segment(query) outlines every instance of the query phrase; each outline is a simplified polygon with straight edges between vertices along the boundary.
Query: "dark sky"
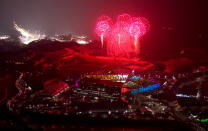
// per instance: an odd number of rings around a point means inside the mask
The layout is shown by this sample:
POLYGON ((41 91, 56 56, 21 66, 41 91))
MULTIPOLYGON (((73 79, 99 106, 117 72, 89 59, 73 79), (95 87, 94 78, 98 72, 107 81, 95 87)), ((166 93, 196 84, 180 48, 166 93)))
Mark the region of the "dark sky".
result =
POLYGON ((53 34, 57 32, 69 32, 73 34, 84 34, 89 35, 92 39, 94 26, 97 17, 103 14, 108 15, 115 19, 118 14, 124 13, 128 13, 133 16, 144 16, 150 21, 151 27, 149 34, 152 41, 156 41, 160 42, 161 38, 167 37, 162 34, 168 35, 162 31, 164 30, 168 31, 175 41, 185 41, 185 42, 191 38, 194 39, 202 38, 203 39, 207 39, 207 31, 205 27, 206 23, 207 23, 206 19, 208 10, 207 9, 205 0, 0 0, 0 34, 7 34, 12 35, 16 32, 13 29, 13 21, 16 21, 17 24, 27 29, 34 30, 32 29, 39 30, 48 34, 53 34))

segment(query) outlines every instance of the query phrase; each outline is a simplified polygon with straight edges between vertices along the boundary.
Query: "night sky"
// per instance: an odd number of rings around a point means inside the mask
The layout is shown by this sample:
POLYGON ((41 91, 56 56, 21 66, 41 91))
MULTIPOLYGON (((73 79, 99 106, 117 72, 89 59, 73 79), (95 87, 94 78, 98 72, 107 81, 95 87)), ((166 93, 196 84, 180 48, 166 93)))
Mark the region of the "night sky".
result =
POLYGON ((108 15, 115 20, 117 16, 122 13, 128 13, 133 16, 142 16, 147 18, 150 22, 151 27, 149 33, 145 36, 149 39, 145 42, 152 44, 151 46, 159 47, 154 45, 153 46, 153 42, 157 42, 157 46, 161 47, 170 42, 170 48, 172 46, 187 45, 191 43, 192 46, 204 46, 207 41, 207 31, 205 27, 206 23, 207 23, 206 19, 208 10, 206 6, 206 0, 0 0, 0 14, 1 18, 0 23, 0 34, 4 34, 13 35, 16 33, 13 28, 13 21, 20 25, 26 29, 33 30, 39 30, 47 34, 52 35, 56 33, 69 33, 81 35, 82 34, 87 35, 91 38, 93 38, 93 32, 95 24, 96 18, 104 14, 108 15))

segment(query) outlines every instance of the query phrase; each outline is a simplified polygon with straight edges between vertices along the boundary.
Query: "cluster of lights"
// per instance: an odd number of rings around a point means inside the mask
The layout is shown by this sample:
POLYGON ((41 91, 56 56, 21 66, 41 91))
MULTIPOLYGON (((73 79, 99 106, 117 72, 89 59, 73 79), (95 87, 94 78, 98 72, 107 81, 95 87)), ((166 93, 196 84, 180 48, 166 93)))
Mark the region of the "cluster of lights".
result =
POLYGON ((149 24, 148 20, 142 17, 132 17, 129 15, 125 13, 126 14, 122 14, 117 17, 117 21, 113 24, 112 20, 110 17, 106 16, 102 16, 98 18, 97 23, 95 29, 95 33, 100 37, 102 45, 103 46, 104 37, 107 42, 108 46, 109 47, 113 46, 113 49, 116 50, 122 50, 122 46, 123 48, 123 50, 128 50, 126 49, 131 47, 131 42, 130 42, 133 37, 134 41, 135 50, 138 52, 140 51, 138 50, 137 49, 137 43, 138 39, 146 33, 149 29, 149 24))
POLYGON ((57 34, 53 37, 50 37, 51 40, 53 40, 61 42, 68 42, 73 41, 78 42, 76 43, 82 45, 89 44, 91 42, 93 41, 89 40, 87 36, 83 35, 79 36, 80 35, 71 35, 73 36, 65 34, 59 34, 61 35, 57 34))
POLYGON ((9 37, 11 36, 3 35, 1 37, 0 35, 0 40, 3 40, 11 38, 9 37))
POLYGON ((76 36, 72 36, 72 40, 77 42, 78 44, 83 45, 88 44, 92 41, 87 39, 89 38, 88 37, 83 35, 82 36, 78 36, 74 35, 76 36))
POLYGON ((23 28, 19 26, 14 22, 14 27, 16 30, 17 31, 22 35, 20 36, 19 37, 19 38, 22 43, 27 45, 28 44, 33 41, 44 39, 46 36, 44 34, 36 33, 31 33, 23 28))

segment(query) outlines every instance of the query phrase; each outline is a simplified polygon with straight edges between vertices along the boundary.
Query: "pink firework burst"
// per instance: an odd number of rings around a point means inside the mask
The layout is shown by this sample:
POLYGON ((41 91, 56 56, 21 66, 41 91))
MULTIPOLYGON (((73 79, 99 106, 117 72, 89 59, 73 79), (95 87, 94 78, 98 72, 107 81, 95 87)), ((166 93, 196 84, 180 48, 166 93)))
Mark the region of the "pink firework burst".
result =
POLYGON ((110 31, 112 25, 112 21, 110 17, 108 16, 102 16, 98 18, 97 23, 95 28, 95 32, 98 36, 105 35, 110 31))
POLYGON ((126 56, 126 54, 130 53, 135 50, 138 55, 140 51, 139 52, 140 46, 139 39, 148 32, 150 27, 149 22, 146 18, 142 17, 132 17, 128 14, 124 13, 120 15, 118 15, 118 16, 115 23, 113 23, 111 18, 107 16, 102 16, 97 19, 95 30, 96 35, 100 37, 102 45, 103 48, 103 43, 104 39, 104 37, 107 43, 107 51, 109 55, 117 56, 119 55, 126 56), (133 48, 133 41, 131 40, 134 40, 134 47, 136 48, 133 48), (134 39, 131 38, 133 37, 134 39))
POLYGON ((142 33, 141 34, 142 29, 141 31, 141 25, 137 22, 133 22, 130 27, 129 30, 130 34, 135 37, 139 37, 142 33))
POLYGON ((95 30, 95 33, 99 36, 101 40, 102 46, 103 48, 104 41, 103 43, 104 39, 104 35, 107 35, 111 28, 112 22, 111 18, 107 16, 102 16, 98 18, 95 30))
POLYGON ((133 17, 132 20, 132 22, 129 28, 129 33, 132 34, 130 35, 134 37, 135 41, 134 43, 136 52, 138 52, 139 54, 140 50, 139 51, 140 45, 137 44, 137 39, 144 35, 149 29, 149 23, 147 19, 146 21, 146 19, 142 17, 138 18, 137 17, 133 17), (139 48, 138 47, 139 45, 139 48))
POLYGON ((137 37, 138 38, 144 35, 149 29, 150 28, 148 20, 142 17, 133 17, 132 20, 132 22, 129 29, 129 33, 134 37, 137 37))

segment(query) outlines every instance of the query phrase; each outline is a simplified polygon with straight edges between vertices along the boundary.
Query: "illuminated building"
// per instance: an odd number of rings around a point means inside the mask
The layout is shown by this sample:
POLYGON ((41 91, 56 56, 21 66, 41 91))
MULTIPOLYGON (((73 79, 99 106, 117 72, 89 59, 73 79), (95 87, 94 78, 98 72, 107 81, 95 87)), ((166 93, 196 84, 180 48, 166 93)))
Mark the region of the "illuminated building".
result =
POLYGON ((112 94, 118 93, 118 95, 115 95, 120 98, 120 97, 125 95, 125 93, 130 92, 128 93, 135 94, 144 93, 153 91, 159 88, 160 88, 160 84, 146 79, 140 77, 135 75, 131 76, 130 76, 127 74, 120 74, 116 75, 87 75, 76 81, 75 86, 80 89, 81 93, 84 90, 87 90, 87 92, 85 91, 85 94, 93 94, 88 92, 97 92, 94 94, 106 94, 106 93, 110 96, 115 96, 112 94))
POLYGON ((50 95, 55 97, 59 95, 61 92, 67 88, 68 88, 68 84, 62 81, 56 80, 49 80, 45 82, 44 85, 45 91, 49 93, 50 95))
POLYGON ((87 78, 90 78, 104 80, 109 80, 117 82, 126 82, 127 78, 128 78, 128 74, 123 75, 121 74, 117 75, 86 75, 87 78))

